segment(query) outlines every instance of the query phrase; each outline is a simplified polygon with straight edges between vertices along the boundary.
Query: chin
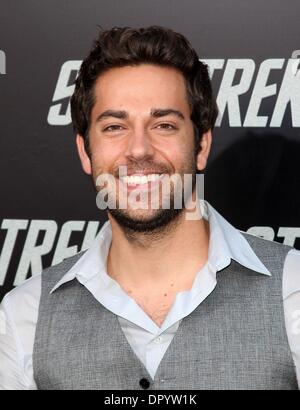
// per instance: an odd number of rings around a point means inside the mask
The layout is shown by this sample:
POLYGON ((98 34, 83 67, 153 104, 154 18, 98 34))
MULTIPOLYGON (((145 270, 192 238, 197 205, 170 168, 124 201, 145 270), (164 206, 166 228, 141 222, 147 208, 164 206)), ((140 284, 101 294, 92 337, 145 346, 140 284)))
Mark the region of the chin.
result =
POLYGON ((169 209, 147 210, 142 209, 138 210, 125 211, 118 209, 111 209, 109 211, 113 218, 117 221, 119 225, 126 229, 137 232, 151 232, 160 230, 168 226, 173 222, 177 220, 183 209, 169 209))

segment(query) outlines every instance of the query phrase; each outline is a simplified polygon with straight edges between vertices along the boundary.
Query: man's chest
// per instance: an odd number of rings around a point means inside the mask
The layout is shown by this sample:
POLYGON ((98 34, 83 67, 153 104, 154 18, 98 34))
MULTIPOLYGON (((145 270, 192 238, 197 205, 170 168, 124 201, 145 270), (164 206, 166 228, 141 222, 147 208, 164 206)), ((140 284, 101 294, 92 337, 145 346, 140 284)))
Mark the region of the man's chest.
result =
POLYGON ((162 295, 158 295, 150 292, 142 294, 136 294, 130 293, 129 295, 154 322, 160 327, 163 323, 175 300, 176 296, 175 292, 167 293, 163 293, 162 295))

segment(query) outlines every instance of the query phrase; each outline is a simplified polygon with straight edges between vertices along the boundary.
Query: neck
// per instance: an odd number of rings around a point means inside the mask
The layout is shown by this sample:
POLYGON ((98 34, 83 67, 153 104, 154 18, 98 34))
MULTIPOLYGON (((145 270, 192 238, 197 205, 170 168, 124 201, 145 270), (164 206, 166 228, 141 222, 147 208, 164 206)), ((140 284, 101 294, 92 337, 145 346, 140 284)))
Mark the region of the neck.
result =
POLYGON ((152 235, 140 233, 134 233, 134 240, 126 234, 119 225, 111 216, 109 217, 112 229, 112 241, 108 256, 107 266, 108 274, 118 281, 122 288, 142 290, 152 289, 156 288, 157 290, 167 286, 174 286, 174 290, 181 291, 190 289, 196 274, 205 264, 208 258, 209 226, 207 221, 203 218, 196 220, 188 220, 185 216, 186 214, 184 210, 174 224, 169 224, 164 231, 161 231, 152 235))

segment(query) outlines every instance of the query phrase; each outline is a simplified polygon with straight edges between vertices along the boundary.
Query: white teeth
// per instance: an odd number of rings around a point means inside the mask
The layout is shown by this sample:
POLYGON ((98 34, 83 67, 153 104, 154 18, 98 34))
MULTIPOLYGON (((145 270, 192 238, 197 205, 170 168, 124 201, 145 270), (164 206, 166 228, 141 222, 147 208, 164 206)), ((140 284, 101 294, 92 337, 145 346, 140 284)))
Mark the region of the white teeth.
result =
POLYGON ((133 185, 144 184, 148 182, 155 181, 161 177, 161 174, 150 174, 148 175, 137 175, 125 176, 121 177, 121 180, 125 183, 129 185, 133 185))

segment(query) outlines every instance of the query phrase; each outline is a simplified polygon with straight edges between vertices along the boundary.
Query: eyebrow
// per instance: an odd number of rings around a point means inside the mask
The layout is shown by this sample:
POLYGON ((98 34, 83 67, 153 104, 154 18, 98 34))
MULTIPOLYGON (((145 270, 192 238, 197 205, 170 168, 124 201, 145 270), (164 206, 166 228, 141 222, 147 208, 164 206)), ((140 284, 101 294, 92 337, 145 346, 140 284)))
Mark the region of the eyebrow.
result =
MULTIPOLYGON (((150 110, 150 116, 154 118, 158 118, 169 115, 174 115, 178 117, 179 119, 184 120, 185 118, 182 112, 179 112, 181 111, 170 108, 164 108, 166 109, 159 108, 155 108, 150 110)), ((112 117, 120 119, 126 119, 130 118, 128 112, 121 110, 107 110, 97 116, 96 122, 99 122, 109 117, 112 117)))

